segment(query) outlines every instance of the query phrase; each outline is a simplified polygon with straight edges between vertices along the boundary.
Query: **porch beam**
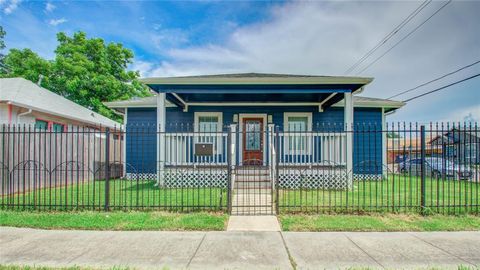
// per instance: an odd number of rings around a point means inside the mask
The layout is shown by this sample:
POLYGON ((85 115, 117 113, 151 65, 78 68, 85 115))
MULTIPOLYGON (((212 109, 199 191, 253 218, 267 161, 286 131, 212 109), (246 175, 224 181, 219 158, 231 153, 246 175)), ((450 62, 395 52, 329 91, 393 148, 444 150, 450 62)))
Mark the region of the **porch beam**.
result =
POLYGON ((156 130, 158 131, 157 138, 157 186, 163 185, 163 176, 165 161, 165 134, 166 126, 165 128, 166 122, 166 93, 157 93, 157 115, 156 130))
POLYGON ((170 93, 182 104, 183 110, 184 112, 188 112, 188 105, 179 95, 175 93, 170 93))
POLYGON ((345 104, 344 109, 344 123, 345 127, 344 129, 346 133, 346 165, 348 181, 349 187, 353 182, 353 133, 352 135, 353 130, 354 116, 353 97, 353 93, 344 93, 344 100, 345 104))
POLYGON ((205 89, 197 88, 187 89, 189 88, 169 89, 164 89, 160 88, 152 87, 153 90, 159 93, 166 93, 189 94, 313 94, 317 93, 321 94, 330 93, 342 93, 351 92, 351 89, 326 89, 316 88, 310 89, 288 88, 272 89, 264 88, 257 89, 259 88, 232 88, 223 86, 223 88, 205 89))
POLYGON ((338 93, 333 93, 328 96, 328 97, 321 101, 319 105, 318 104, 319 108, 319 112, 323 112, 323 105, 337 94, 338 93))
POLYGON ((317 106, 320 104, 317 102, 263 102, 265 103, 257 102, 188 102, 187 105, 192 106, 260 106, 264 107, 265 106, 317 106))

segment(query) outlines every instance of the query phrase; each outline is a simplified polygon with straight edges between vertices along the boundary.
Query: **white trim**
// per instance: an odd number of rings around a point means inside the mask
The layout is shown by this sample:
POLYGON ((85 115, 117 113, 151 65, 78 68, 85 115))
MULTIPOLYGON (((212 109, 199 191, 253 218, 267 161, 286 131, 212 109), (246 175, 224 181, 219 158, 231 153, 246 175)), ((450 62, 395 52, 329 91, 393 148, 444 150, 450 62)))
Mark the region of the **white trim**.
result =
POLYGON ((346 168, 348 175, 349 187, 353 181, 353 136, 352 132, 353 130, 354 116, 354 112, 353 97, 352 93, 344 93, 344 122, 346 134, 346 168))
POLYGON ((194 130, 195 132, 199 132, 199 117, 208 117, 210 116, 217 117, 219 125, 217 125, 217 131, 220 132, 222 131, 223 123, 223 113, 221 112, 195 112, 194 115, 194 130))
POLYGON ((217 117, 217 133, 212 135, 213 138, 216 143, 213 150, 214 150, 214 154, 221 154, 223 151, 223 144, 222 139, 223 141, 222 133, 221 133, 223 129, 223 113, 221 112, 195 112, 194 115, 194 142, 197 143, 202 143, 206 142, 199 139, 202 137, 207 137, 208 135, 202 135, 196 132, 200 132, 199 129, 199 118, 202 117, 217 117))
MULTIPOLYGON (((311 136, 310 136, 312 129, 312 112, 284 112, 284 131, 286 132, 284 138, 284 148, 285 154, 302 155, 310 155, 312 151, 311 143, 310 140, 311 136), (290 149, 289 139, 287 134, 291 134, 288 129, 289 129, 288 120, 289 117, 307 117, 307 129, 305 135, 306 141, 305 150, 297 149, 290 149)), ((300 138, 303 136, 300 132, 299 136, 300 138)), ((296 136, 294 132, 292 136, 296 136)))
POLYGON ((178 94, 174 93, 171 94, 184 105, 184 109, 183 110, 184 112, 188 112, 188 106, 189 106, 178 94))
POLYGON ((324 104, 329 100, 334 97, 337 93, 333 93, 331 94, 326 98, 320 102, 318 109, 319 109, 319 112, 323 112, 323 104, 324 104))
POLYGON ((267 156, 266 143, 267 120, 268 118, 267 114, 257 114, 247 113, 246 113, 239 114, 239 162, 238 160, 239 165, 243 165, 243 119, 246 118, 253 118, 257 117, 263 119, 263 151, 262 149, 263 155, 263 163, 266 164, 267 160, 266 161, 267 156))
POLYGON ((194 106, 317 106, 321 103, 317 102, 262 102, 209 102, 191 102, 187 105, 194 106))
POLYGON ((365 85, 370 83, 374 79, 367 77, 328 76, 281 76, 274 74, 268 75, 270 74, 258 74, 259 76, 240 76, 243 74, 225 74, 221 76, 197 76, 175 77, 159 77, 143 78, 139 80, 144 84, 177 85, 189 85, 193 84, 197 85, 240 85, 259 84, 263 85, 292 84, 298 85, 299 84, 305 85, 320 84, 358 84, 365 85))
POLYGON ((166 100, 166 93, 159 93, 157 96, 157 119, 155 131, 159 131, 157 137, 157 185, 163 185, 163 176, 165 161, 165 147, 166 113, 166 108, 165 104, 166 100))

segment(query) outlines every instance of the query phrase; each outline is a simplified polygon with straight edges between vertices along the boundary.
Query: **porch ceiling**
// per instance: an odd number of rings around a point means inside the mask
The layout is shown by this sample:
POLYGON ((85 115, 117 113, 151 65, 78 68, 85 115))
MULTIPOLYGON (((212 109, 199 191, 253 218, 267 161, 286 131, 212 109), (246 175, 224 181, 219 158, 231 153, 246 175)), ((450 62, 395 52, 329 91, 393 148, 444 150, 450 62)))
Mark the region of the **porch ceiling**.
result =
POLYGON ((219 105, 232 106, 236 104, 247 105, 290 105, 317 105, 321 108, 329 107, 343 99, 343 93, 353 92, 360 92, 363 86, 371 82, 372 78, 350 77, 316 76, 298 75, 273 74, 246 73, 242 74, 228 74, 184 77, 162 78, 147 78, 141 80, 157 93, 166 93, 166 98, 171 102, 184 108, 190 106, 212 106, 219 105))
MULTIPOLYGON (((188 103, 211 103, 224 102, 228 103, 245 102, 249 102, 264 103, 273 102, 280 103, 278 102, 286 103, 291 102, 320 103, 331 95, 331 93, 316 93, 294 94, 274 94, 276 93, 268 94, 198 94, 176 94, 177 97, 171 94, 167 94, 167 99, 176 99, 179 97, 188 103)), ((342 99, 344 95, 337 95, 337 101, 342 99)))

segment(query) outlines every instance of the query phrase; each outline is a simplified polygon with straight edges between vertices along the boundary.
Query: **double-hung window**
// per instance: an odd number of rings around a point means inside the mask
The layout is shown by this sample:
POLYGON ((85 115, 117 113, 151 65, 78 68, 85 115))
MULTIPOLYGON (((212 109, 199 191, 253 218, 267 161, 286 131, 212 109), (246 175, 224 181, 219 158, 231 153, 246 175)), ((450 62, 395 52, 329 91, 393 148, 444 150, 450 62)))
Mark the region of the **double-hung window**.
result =
POLYGON ((285 142, 285 149, 287 153, 292 154, 309 154, 311 149, 311 142, 310 142, 312 126, 312 113, 304 113, 296 112, 294 113, 284 113, 284 120, 285 142))
POLYGON ((222 149, 222 142, 223 138, 222 129, 222 125, 223 121, 221 112, 195 112, 195 119, 194 128, 195 133, 194 135, 196 143, 213 143, 214 153, 220 153, 222 149))

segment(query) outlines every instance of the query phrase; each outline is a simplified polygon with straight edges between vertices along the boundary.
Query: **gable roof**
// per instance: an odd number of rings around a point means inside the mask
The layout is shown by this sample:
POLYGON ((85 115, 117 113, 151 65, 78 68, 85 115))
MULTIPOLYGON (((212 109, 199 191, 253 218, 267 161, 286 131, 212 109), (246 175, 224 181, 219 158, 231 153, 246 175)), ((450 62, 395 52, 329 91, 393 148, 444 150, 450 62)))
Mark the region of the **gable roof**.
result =
POLYGON ((169 77, 161 77, 143 78, 140 81, 148 85, 156 84, 167 85, 241 85, 288 85, 292 84, 295 85, 336 84, 365 85, 371 82, 374 78, 364 77, 330 76, 308 75, 283 74, 261 73, 237 73, 233 74, 225 74, 205 75, 191 76, 169 77))
POLYGON ((120 124, 106 117, 75 103, 32 82, 23 78, 6 78, 4 79, 0 79, 0 102, 7 102, 17 106, 23 107, 45 113, 55 115, 96 126, 102 126, 111 128, 120 126, 120 124))

